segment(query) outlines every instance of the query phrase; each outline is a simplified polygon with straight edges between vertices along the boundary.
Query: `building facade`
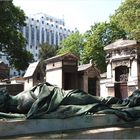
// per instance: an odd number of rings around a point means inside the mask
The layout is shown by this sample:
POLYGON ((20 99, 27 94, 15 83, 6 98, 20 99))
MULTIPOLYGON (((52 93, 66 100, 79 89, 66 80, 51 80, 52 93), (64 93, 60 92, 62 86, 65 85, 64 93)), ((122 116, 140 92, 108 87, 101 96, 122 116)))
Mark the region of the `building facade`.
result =
POLYGON ((29 17, 26 17, 26 25, 27 26, 23 27, 22 32, 27 41, 26 49, 33 54, 35 60, 38 60, 39 50, 40 49, 39 45, 46 42, 51 45, 55 45, 55 46, 59 45, 60 41, 61 41, 70 35, 70 34, 75 32, 75 30, 71 30, 65 26, 65 24, 64 19, 61 19, 50 16, 42 13, 37 13, 39 14, 35 14, 29 17))
POLYGON ((107 73, 101 76, 102 77, 100 81, 101 96, 113 96, 124 99, 131 95, 133 91, 139 88, 140 88, 140 75, 139 77, 140 71, 140 60, 139 62, 140 56, 140 43, 139 43, 134 40, 125 40, 121 39, 105 47, 104 50, 106 51, 107 55, 106 59, 107 65, 107 73))

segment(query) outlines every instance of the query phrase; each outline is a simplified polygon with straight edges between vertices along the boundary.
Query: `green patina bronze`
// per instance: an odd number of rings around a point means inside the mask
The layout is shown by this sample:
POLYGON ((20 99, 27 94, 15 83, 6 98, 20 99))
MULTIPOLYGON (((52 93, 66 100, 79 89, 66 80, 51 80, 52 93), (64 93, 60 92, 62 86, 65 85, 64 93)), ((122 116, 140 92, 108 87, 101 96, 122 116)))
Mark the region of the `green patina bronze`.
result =
POLYGON ((38 85, 37 85, 26 91, 24 91, 15 96, 13 96, 9 95, 6 89, 7 88, 1 88, 0 91, 0 118, 19 118, 30 119, 57 118, 62 119, 75 116, 87 114, 87 113, 98 114, 104 113, 105 114, 114 114, 123 119, 123 120, 130 121, 138 119, 140 116, 140 91, 138 90, 134 91, 133 94, 126 99, 125 100, 119 99, 115 97, 110 97, 104 98, 97 96, 93 96, 83 91, 77 89, 75 90, 69 90, 69 91, 61 89, 56 86, 52 85, 48 83, 43 83, 38 85))

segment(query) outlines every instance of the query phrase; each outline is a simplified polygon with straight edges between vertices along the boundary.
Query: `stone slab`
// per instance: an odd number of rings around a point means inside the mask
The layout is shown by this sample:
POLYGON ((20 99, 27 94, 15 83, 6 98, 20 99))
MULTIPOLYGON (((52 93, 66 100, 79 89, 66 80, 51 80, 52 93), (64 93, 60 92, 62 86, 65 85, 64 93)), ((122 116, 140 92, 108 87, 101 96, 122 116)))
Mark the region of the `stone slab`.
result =
POLYGON ((62 132, 48 133, 41 133, 25 135, 15 136, 6 137, 8 140, 8 138, 16 140, 20 140, 37 139, 70 139, 137 139, 139 140, 140 138, 140 133, 139 135, 140 129, 140 127, 138 126, 134 127, 117 127, 99 128, 93 128, 81 130, 71 130, 62 132))
MULTIPOLYGON (((0 137, 8 136, 21 135, 38 133, 42 133, 59 132, 73 130, 87 129, 94 128, 94 129, 101 128, 109 127, 113 126, 117 126, 126 125, 130 123, 124 121, 120 119, 116 116, 112 114, 101 114, 99 115, 85 115, 73 117, 65 119, 40 119, 22 120, 15 120, 11 119, 7 120, 0 120, 0 137)), ((138 123, 139 121, 135 122, 130 122, 133 123, 138 123)))

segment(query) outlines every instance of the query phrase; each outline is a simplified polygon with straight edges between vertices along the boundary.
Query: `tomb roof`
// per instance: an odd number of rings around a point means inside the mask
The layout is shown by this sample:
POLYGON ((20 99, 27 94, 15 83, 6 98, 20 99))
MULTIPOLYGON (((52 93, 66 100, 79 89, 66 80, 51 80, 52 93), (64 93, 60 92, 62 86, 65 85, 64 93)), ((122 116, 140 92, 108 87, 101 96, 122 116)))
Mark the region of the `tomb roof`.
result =
POLYGON ((65 59, 67 57, 71 57, 75 59, 76 60, 80 59, 75 55, 71 53, 66 53, 64 54, 58 55, 45 60, 46 63, 49 63, 57 61, 61 61, 65 59))
POLYGON ((25 78, 33 76, 34 73, 39 63, 39 61, 32 63, 28 66, 28 67, 24 76, 24 78, 25 78))
POLYGON ((86 70, 92 66, 92 64, 88 63, 90 64, 86 64, 80 65, 78 67, 78 71, 82 71, 86 70))
POLYGON ((120 39, 108 45, 103 49, 106 50, 111 50, 119 48, 128 47, 137 45, 137 41, 135 40, 128 40, 120 39))

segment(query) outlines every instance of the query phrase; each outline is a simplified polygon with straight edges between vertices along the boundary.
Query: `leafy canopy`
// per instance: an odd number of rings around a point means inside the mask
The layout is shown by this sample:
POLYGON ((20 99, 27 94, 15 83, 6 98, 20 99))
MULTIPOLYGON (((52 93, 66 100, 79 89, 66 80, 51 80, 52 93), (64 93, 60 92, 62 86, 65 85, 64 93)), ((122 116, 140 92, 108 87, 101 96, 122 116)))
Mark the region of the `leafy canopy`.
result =
POLYGON ((84 48, 82 56, 82 59, 83 63, 87 63, 91 60, 93 60, 93 62, 96 66, 101 72, 105 72, 106 70, 106 54, 104 50, 104 47, 109 44, 113 42, 118 39, 127 37, 126 36, 126 32, 117 25, 115 21, 110 21, 109 23, 105 22, 101 23, 97 23, 93 26, 91 26, 91 29, 85 33, 86 42, 84 48))
POLYGON ((20 31, 25 24, 25 15, 23 11, 19 8, 13 5, 12 1, 0 1, 0 51, 4 52, 9 58, 9 60, 10 64, 18 70, 24 70, 28 67, 28 63, 32 61, 33 57, 31 53, 27 52, 25 48, 26 42, 26 40, 25 39, 20 31))
POLYGON ((44 44, 40 44, 39 48, 40 46, 39 55, 40 63, 41 71, 45 77, 46 72, 45 74, 46 65, 45 61, 43 60, 45 60, 56 55, 57 51, 58 46, 57 48, 57 46, 50 45, 47 43, 42 43, 44 44))
POLYGON ((40 45, 39 55, 39 59, 42 60, 43 60, 47 59, 56 55, 57 51, 57 46, 53 46, 48 44, 49 43, 44 43, 40 45))
POLYGON ((124 28, 125 31, 129 33, 129 36, 133 39, 137 39, 135 40, 140 41, 140 0, 125 0, 121 5, 116 11, 112 18, 114 18, 122 28, 124 28))
POLYGON ((84 43, 82 35, 81 35, 78 31, 70 35, 60 43, 59 47, 58 54, 62 54, 70 52, 74 54, 79 57, 80 57, 81 51, 82 53, 83 45, 83 41, 84 43))

